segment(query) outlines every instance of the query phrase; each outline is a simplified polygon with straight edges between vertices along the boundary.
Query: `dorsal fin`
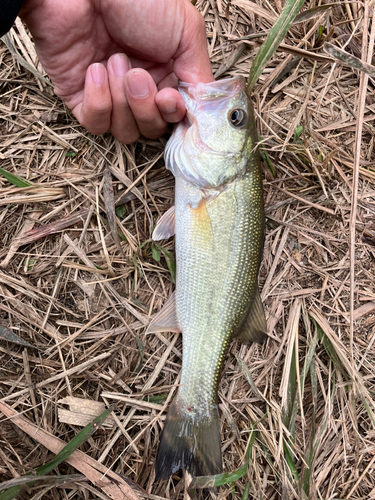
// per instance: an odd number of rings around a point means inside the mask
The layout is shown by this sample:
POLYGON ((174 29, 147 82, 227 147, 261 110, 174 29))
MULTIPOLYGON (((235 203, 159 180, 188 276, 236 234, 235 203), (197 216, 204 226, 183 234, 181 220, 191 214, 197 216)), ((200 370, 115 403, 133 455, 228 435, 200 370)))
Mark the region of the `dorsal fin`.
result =
POLYGON ((175 292, 173 292, 161 310, 154 316, 149 325, 146 331, 146 334, 152 333, 163 332, 167 331, 172 332, 180 333, 181 331, 180 327, 178 323, 176 311, 176 305, 175 292))
POLYGON ((250 306, 246 316, 237 333, 236 337, 244 343, 257 342, 261 344, 265 342, 268 337, 267 334, 267 330, 266 319, 258 288, 257 290, 254 299, 250 306))
POLYGON ((164 213, 157 223, 152 235, 152 240, 157 241, 169 238, 175 234, 175 206, 173 206, 165 213, 164 213))

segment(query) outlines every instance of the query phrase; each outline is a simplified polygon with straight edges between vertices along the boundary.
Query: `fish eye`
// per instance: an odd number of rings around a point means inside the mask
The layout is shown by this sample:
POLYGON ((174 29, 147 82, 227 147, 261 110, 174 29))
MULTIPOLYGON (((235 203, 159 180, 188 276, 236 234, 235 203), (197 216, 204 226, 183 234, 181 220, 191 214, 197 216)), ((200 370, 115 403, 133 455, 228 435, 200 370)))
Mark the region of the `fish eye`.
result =
POLYGON ((246 112, 246 111, 241 108, 235 108, 231 110, 230 110, 228 114, 228 118, 231 125, 235 128, 241 128, 245 126, 248 120, 248 116, 246 112))

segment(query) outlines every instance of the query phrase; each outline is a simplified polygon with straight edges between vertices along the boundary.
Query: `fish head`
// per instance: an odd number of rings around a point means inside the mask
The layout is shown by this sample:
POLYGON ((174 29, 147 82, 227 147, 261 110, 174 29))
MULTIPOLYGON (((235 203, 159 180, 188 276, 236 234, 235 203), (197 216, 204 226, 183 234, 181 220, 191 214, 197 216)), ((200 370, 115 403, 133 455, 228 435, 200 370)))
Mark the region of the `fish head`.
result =
POLYGON ((185 101, 187 112, 185 117, 175 128, 166 148, 166 165, 176 177, 181 177, 190 183, 201 189, 219 189, 223 187, 245 173, 247 168, 251 168, 251 160, 256 154, 254 150, 256 141, 253 110, 251 103, 246 92, 245 81, 241 76, 205 84, 201 83, 194 85, 180 82, 179 89, 185 101))

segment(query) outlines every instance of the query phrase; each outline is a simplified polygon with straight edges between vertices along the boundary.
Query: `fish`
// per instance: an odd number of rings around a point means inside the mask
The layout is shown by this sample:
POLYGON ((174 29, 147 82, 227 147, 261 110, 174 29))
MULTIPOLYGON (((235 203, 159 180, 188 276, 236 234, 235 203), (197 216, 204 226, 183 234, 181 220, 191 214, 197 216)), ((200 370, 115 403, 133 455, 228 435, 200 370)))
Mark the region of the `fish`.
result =
POLYGON ((264 246, 265 220, 262 187, 262 176, 253 108, 246 91, 246 82, 241 76, 208 83, 191 84, 180 82, 178 86, 186 105, 186 116, 175 128, 166 146, 165 164, 175 177, 175 205, 162 216, 152 234, 153 241, 158 241, 175 235, 176 267, 176 289, 161 310, 153 318, 146 333, 167 331, 183 333, 183 356, 180 385, 177 394, 168 410, 155 461, 155 479, 166 479, 180 469, 186 470, 193 476, 214 475, 222 472, 219 413, 217 403, 217 390, 226 355, 232 339, 236 337, 245 342, 264 342, 267 337, 266 321, 258 287, 258 275, 264 246))

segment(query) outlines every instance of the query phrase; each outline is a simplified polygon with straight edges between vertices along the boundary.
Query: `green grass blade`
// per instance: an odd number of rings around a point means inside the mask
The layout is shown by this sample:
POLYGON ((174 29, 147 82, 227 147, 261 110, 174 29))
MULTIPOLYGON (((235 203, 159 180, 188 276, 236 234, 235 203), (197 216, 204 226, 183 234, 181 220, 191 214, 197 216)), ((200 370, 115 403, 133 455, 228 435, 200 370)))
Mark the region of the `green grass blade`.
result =
MULTIPOLYGON (((317 335, 313 337, 312 342, 309 347, 308 352, 306 356, 305 361, 301 375, 300 382, 302 397, 304 393, 304 389, 305 381, 311 365, 316 348, 318 341, 317 335)), ((296 394, 291 415, 289 429, 293 437, 295 434, 295 427, 298 408, 299 399, 296 394)))
POLYGON ((338 3, 332 3, 330 4, 320 5, 307 10, 297 15, 294 20, 293 24, 295 24, 306 21, 319 16, 325 11, 331 8, 332 7, 336 7, 338 3))
POLYGON ((249 463, 250 458, 252 450, 258 431, 251 429, 251 435, 245 456, 246 460, 244 464, 237 469, 231 472, 214 475, 194 477, 191 482, 189 486, 189 491, 192 489, 199 489, 212 488, 229 484, 234 482, 243 477, 246 473, 248 469, 249 463))
MULTIPOLYGON (((111 412, 114 407, 110 407, 79 432, 51 461, 36 469, 36 476, 44 476, 65 460, 87 440, 100 426, 111 412)), ((16 486, 0 492, 0 500, 11 500, 21 493, 22 490, 22 486, 16 486)), ((27 483, 27 486, 31 486, 39 480, 33 478, 33 480, 27 483)))
POLYGON ((300 481, 297 469, 294 463, 293 455, 292 454, 290 450, 291 446, 288 442, 288 438, 284 438, 283 440, 283 444, 284 456, 290 472, 294 478, 298 486, 300 485, 300 481))
POLYGON ((295 351, 295 344, 293 347, 290 369, 288 384, 288 405, 286 411, 284 415, 283 421, 285 425, 291 432, 293 441, 294 441, 294 436, 292 432, 292 428, 294 428, 294 423, 292 422, 292 418, 293 408, 297 399, 297 372, 296 363, 298 362, 298 358, 295 351))
POLYGON ((250 483, 247 483, 246 487, 245 488, 244 492, 241 498, 241 500, 248 500, 249 496, 250 488, 250 483))
POLYGON ((7 180, 10 183, 16 186, 21 188, 25 187, 29 187, 33 185, 34 184, 16 175, 11 173, 0 167, 0 174, 4 176, 7 180))
POLYGON ((307 465, 304 470, 302 477, 303 489, 308 498, 309 497, 310 491, 310 487, 312 483, 313 479, 314 448, 314 444, 316 432, 316 412, 318 401, 318 397, 317 378, 314 363, 310 363, 310 375, 312 394, 313 404, 313 408, 311 422, 311 427, 310 436, 309 447, 306 454, 305 459, 307 465))
POLYGON ((258 140, 260 153, 261 159, 265 161, 267 165, 267 166, 271 173, 274 178, 275 176, 275 170, 266 149, 262 143, 262 139, 261 136, 258 135, 258 140))
POLYGON ((144 357, 144 346, 138 335, 135 334, 135 336, 140 355, 140 360, 137 366, 134 371, 134 375, 139 373, 143 365, 144 357))
POLYGON ((260 398, 262 400, 264 399, 261 393, 260 393, 253 380, 249 370, 245 363, 240 357, 236 356, 237 361, 245 377, 249 383, 256 396, 260 398))
POLYGON ((20 494, 22 490, 22 486, 15 486, 13 487, 8 489, 1 492, 0 493, 0 500, 11 500, 15 498, 20 494))
POLYGON ((259 50, 252 64, 249 75, 247 92, 250 95, 254 87, 256 82, 267 64, 275 52, 279 44, 280 44, 296 16, 300 10, 305 0, 287 0, 283 9, 280 15, 272 28, 269 32, 265 40, 259 50))
POLYGON ((80 431, 59 453, 55 456, 53 460, 37 469, 37 475, 46 474, 52 470, 55 467, 65 460, 76 450, 84 443, 88 440, 88 439, 102 424, 108 416, 112 411, 114 407, 110 407, 97 417, 89 424, 80 431))
POLYGON ((329 43, 324 43, 323 48, 327 54, 344 64, 350 67, 358 70, 363 72, 371 77, 375 77, 375 67, 367 63, 343 50, 329 43))
MULTIPOLYGON (((54 484, 59 484, 65 482, 76 481, 82 479, 86 480, 86 477, 81 474, 72 474, 70 475, 66 475, 42 476, 38 477, 38 480, 45 480, 53 483, 54 484)), ((25 484, 30 483, 30 474, 25 476, 20 476, 4 482, 0 484, 0 491, 6 490, 16 486, 21 486, 25 484)))
POLYGON ((370 419, 371 420, 374 427, 375 427, 375 416, 368 403, 366 399, 363 395, 360 395, 362 402, 370 419))
POLYGON ((338 355, 336 352, 334 347, 322 328, 316 320, 310 316, 313 323, 316 329, 318 336, 322 343, 325 350, 337 369, 340 371, 347 380, 350 380, 350 376, 349 376, 338 355))
POLYGON ((8 49, 21 65, 31 73, 49 86, 53 86, 53 84, 31 65, 26 61, 16 48, 9 34, 7 34, 0 38, 4 43, 8 49))
POLYGON ((171 275, 171 278, 174 283, 176 282, 176 260, 172 252, 170 252, 165 249, 159 245, 155 243, 157 247, 162 253, 166 261, 169 271, 171 275))
POLYGON ((211 488, 225 485, 236 481, 241 478, 246 474, 248 468, 248 464, 247 462, 234 471, 215 475, 204 476, 200 476, 194 477, 190 484, 189 489, 200 489, 211 488))

